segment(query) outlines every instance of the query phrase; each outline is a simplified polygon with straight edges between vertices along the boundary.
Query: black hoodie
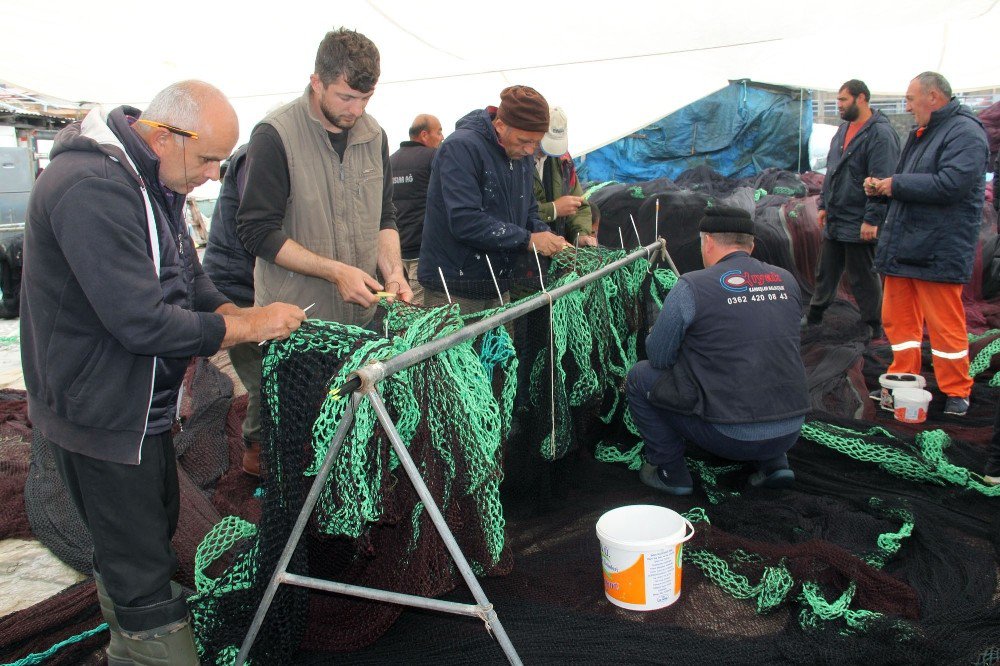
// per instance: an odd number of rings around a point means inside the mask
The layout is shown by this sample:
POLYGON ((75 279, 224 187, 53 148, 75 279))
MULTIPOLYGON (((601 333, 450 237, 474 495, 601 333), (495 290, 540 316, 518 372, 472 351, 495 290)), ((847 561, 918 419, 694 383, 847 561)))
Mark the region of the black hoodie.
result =
POLYGON ((192 355, 210 355, 219 349, 226 330, 222 316, 212 312, 227 301, 202 271, 181 215, 185 197, 164 189, 158 179, 159 160, 130 127, 139 110, 121 106, 107 115, 97 108, 82 121, 65 128, 57 136, 51 162, 36 182, 29 203, 25 237, 21 321, 22 364, 28 395, 29 417, 46 437, 66 449, 99 459, 137 465, 144 434, 159 434, 171 428, 178 390, 187 364, 192 355))

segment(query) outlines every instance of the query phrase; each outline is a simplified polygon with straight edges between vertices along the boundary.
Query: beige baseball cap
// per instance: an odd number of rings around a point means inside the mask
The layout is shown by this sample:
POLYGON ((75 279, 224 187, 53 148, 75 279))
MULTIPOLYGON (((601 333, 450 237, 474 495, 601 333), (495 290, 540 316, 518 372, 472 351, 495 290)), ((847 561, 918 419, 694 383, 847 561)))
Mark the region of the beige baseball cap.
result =
POLYGON ((567 117, 564 111, 558 107, 550 109, 550 115, 549 128, 540 143, 542 151, 551 156, 561 156, 567 153, 568 147, 567 117))

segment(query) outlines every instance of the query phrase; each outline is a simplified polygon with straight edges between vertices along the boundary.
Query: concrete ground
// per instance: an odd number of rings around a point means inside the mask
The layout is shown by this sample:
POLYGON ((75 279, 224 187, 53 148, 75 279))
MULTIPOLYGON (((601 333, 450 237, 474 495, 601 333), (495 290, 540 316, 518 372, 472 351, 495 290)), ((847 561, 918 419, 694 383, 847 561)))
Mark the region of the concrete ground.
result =
MULTIPOLYGON (((9 539, 0 541, 0 617, 33 605, 57 593, 63 589, 83 579, 82 575, 60 561, 42 544, 34 540, 9 539)), ((19 335, 19 320, 0 320, 0 388, 25 389, 21 369, 19 335)))

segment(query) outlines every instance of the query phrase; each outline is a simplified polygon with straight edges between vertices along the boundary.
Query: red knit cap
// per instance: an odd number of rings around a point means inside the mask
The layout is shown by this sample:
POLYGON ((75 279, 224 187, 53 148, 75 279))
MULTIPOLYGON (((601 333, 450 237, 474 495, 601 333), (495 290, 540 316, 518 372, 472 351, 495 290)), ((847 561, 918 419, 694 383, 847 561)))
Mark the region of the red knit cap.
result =
POLYGON ((549 105, 543 96, 531 87, 518 85, 505 88, 500 94, 501 102, 496 116, 508 126, 524 131, 537 132, 546 132, 549 128, 549 105))

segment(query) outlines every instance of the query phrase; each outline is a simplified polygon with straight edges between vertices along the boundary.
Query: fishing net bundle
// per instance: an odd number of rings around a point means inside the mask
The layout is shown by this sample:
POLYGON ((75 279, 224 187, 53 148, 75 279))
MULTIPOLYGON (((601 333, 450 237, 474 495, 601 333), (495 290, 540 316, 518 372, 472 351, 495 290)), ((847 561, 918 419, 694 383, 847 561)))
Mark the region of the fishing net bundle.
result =
MULTIPOLYGON (((260 523, 225 518, 202 542, 196 562, 197 595, 191 599, 204 658, 225 664, 236 652, 304 501, 306 485, 319 471, 340 420, 350 409, 353 423, 289 567, 290 572, 415 595, 437 596, 452 590, 459 581, 455 568, 367 400, 355 405, 338 391, 353 371, 368 363, 389 358, 451 333, 500 309, 463 315, 457 306, 423 308, 393 302, 372 330, 326 322, 309 321, 286 341, 272 344, 264 360, 265 444, 260 523), (225 554, 232 562, 220 572, 212 567, 225 554)), ((572 409, 584 406, 608 423, 625 412, 621 392, 626 372, 636 360, 640 290, 655 283, 661 301, 673 277, 642 258, 602 279, 570 293, 511 325, 513 336, 504 325, 442 351, 426 361, 389 376, 377 386, 400 435, 474 571, 480 575, 504 575, 512 569, 499 486, 504 476, 504 447, 519 447, 536 460, 558 460, 580 445, 572 409), (514 418, 520 420, 518 443, 506 441, 514 418)), ((300 646, 315 650, 351 650, 373 643, 396 620, 402 608, 281 586, 251 654, 258 663, 277 662, 300 646)), ((557 256, 547 268, 547 289, 555 288, 623 257, 624 251, 584 248, 557 256)), ((495 292, 495 285, 465 285, 464 294, 495 292)), ((525 280, 510 289, 527 299, 532 282, 525 280)))

